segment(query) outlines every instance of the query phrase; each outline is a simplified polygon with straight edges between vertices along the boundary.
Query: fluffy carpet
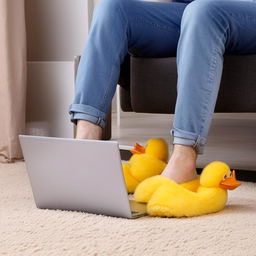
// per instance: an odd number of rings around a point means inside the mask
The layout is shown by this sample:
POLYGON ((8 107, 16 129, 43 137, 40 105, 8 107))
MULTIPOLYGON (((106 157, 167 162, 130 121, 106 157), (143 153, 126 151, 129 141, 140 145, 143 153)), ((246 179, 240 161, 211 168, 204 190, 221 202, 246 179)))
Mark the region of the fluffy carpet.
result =
POLYGON ((16 256, 61 255, 72 255, 95 256, 116 255, 120 256, 133 255, 162 256, 179 255, 201 255, 256 256, 256 184, 243 182, 242 186, 235 190, 230 192, 228 204, 224 210, 218 213, 194 218, 159 218, 145 217, 133 220, 76 212, 64 211, 40 210, 35 207, 28 179, 24 162, 18 162, 11 164, 0 164, 0 255, 16 256))

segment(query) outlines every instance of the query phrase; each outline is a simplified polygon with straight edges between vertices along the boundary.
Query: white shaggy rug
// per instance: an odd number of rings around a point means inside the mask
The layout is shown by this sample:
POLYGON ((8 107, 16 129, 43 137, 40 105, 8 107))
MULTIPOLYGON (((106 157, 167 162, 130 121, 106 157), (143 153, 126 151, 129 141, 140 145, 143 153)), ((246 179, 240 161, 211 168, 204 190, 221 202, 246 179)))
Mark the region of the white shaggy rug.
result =
POLYGON ((11 164, 0 164, 0 255, 15 256, 45 256, 49 255, 58 256, 70 255, 95 256, 116 255, 120 256, 133 255, 157 256, 172 255, 190 255, 247 256, 256 256, 256 184, 243 182, 242 186, 229 193, 229 202, 225 209, 218 213, 199 217, 178 219, 172 218, 159 218, 145 217, 135 220, 131 220, 77 212, 45 210, 40 210, 35 207, 26 171, 24 162, 18 162, 11 164))

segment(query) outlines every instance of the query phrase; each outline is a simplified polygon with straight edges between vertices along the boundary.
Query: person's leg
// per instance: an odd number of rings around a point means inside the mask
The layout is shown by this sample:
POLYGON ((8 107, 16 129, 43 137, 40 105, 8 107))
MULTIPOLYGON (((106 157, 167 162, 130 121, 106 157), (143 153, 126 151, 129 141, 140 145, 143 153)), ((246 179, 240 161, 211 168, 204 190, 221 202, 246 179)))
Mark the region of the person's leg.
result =
MULTIPOLYGON (((186 155, 188 155, 188 159, 196 159, 196 155, 193 150, 198 152, 198 154, 203 154, 205 144, 212 118, 219 88, 223 64, 223 56, 224 52, 241 54, 256 53, 256 3, 249 1, 215 1, 196 0, 187 6, 183 14, 181 26, 181 33, 178 45, 177 54, 178 80, 178 93, 175 111, 173 126, 171 133, 174 137, 174 152, 166 168, 163 173, 163 175, 181 182, 187 181, 189 177, 193 178, 193 172, 189 174, 184 170, 183 174, 178 175, 176 170, 179 166, 181 161, 186 161, 186 155)), ((187 160, 189 167, 192 162, 187 160)))
POLYGON ((133 0, 101 0, 94 10, 92 23, 84 50, 81 59, 77 74, 75 94, 74 100, 69 109, 71 116, 71 121, 77 124, 77 138, 83 138, 100 139, 102 129, 105 125, 105 121, 116 87, 119 78, 120 70, 120 66, 128 52, 137 56, 160 57, 175 56, 180 32, 180 25, 182 14, 186 5, 182 3, 160 2, 152 2, 133 0))

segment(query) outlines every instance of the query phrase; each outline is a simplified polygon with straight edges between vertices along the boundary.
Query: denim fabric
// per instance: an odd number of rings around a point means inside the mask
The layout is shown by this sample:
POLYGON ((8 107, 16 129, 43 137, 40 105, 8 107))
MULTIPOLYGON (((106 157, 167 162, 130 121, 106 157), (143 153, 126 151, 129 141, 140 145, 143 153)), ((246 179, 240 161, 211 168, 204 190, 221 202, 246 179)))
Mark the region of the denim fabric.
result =
POLYGON ((178 93, 173 124, 173 128, 170 133, 174 136, 173 144, 184 144, 196 146, 199 154, 203 154, 204 148, 212 119, 219 89, 223 65, 223 54, 247 54, 256 52, 256 5, 253 1, 209 0, 196 0, 188 5, 183 14, 181 25, 181 32, 177 50, 178 85, 178 93))
POLYGON ((173 143, 192 146, 196 148, 199 154, 203 154, 219 88, 222 69, 224 52, 231 53, 247 54, 256 52, 256 5, 253 1, 223 0, 201 0, 189 1, 185 0, 177 2, 151 2, 136 0, 101 0, 94 10, 92 23, 78 69, 74 100, 69 109, 71 121, 75 123, 79 119, 87 120, 104 127, 107 113, 114 95, 120 72, 120 67, 127 53, 134 56, 147 57, 168 57, 177 55, 178 81, 177 89, 178 93, 172 130, 169 132, 174 136, 173 143))
POLYGON ((189 3, 195 0, 172 0, 172 2, 176 2, 185 3, 189 3))

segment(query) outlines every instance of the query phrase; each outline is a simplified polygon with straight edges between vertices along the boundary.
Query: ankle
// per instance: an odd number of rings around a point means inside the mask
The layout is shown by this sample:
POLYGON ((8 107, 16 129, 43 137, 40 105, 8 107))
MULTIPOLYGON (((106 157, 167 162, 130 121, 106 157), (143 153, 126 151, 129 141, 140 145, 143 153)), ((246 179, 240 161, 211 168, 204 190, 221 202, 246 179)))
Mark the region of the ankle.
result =
POLYGON ((102 131, 103 129, 99 126, 89 121, 85 120, 78 120, 77 123, 76 135, 76 139, 91 139, 100 140, 102 137, 102 131))
POLYGON ((191 146, 182 145, 178 144, 174 144, 173 148, 172 157, 173 158, 185 159, 196 162, 197 157, 197 152, 195 148, 191 146))
POLYGON ((161 175, 169 178, 174 181, 178 183, 183 183, 194 179, 197 177, 196 168, 196 162, 197 154, 194 148, 187 146, 179 145, 175 144, 173 150, 172 154, 167 165, 163 171, 161 175))

